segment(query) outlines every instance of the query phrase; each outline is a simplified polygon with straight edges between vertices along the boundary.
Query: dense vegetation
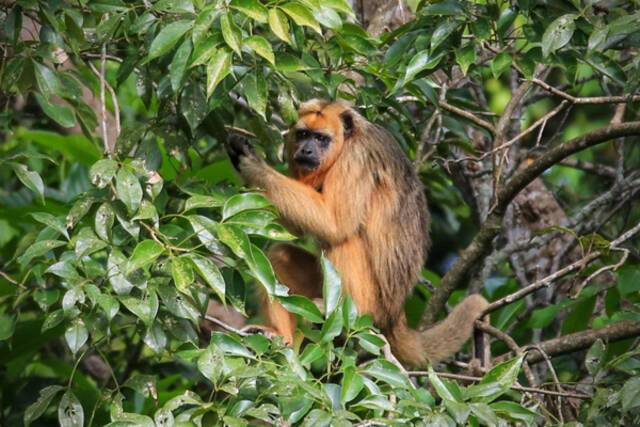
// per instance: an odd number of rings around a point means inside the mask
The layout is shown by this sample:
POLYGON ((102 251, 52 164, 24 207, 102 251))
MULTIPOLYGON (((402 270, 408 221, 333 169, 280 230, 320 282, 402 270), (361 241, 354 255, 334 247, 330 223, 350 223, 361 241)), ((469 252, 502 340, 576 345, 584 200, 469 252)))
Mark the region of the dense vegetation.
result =
MULTIPOLYGON (((640 422, 640 358, 636 338, 640 333, 640 161, 639 134, 640 36, 638 2, 595 3, 577 0, 385 2, 375 18, 361 1, 354 11, 347 0, 20 0, 0 2, 0 133, 0 425, 232 425, 494 425, 579 422, 630 426, 640 422), (278 222, 277 213, 256 190, 242 188, 223 150, 230 131, 250 136, 267 160, 282 170, 283 139, 301 101, 314 97, 349 99, 369 119, 391 130, 421 175, 432 211, 433 250, 406 309, 413 326, 432 324, 467 293, 480 291, 492 302, 490 323, 479 324, 476 339, 453 362, 409 373, 395 363, 368 316, 360 316, 349 298, 341 297, 339 276, 324 258, 323 309, 304 297, 291 295, 277 281, 264 252, 272 240, 295 240, 278 222), (243 324, 257 323, 255 288, 259 287, 304 319, 294 348, 243 324), (223 308, 223 304, 247 317, 240 321, 223 308)), ((314 249, 314 241, 304 237, 299 243, 314 249)))

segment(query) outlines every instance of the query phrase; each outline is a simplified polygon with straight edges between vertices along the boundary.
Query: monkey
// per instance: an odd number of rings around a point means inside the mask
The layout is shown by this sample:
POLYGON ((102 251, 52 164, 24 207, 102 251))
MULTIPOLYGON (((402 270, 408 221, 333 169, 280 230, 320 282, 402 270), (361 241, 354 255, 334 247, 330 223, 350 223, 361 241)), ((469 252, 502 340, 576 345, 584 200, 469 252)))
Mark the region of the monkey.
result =
MULTIPOLYGON (((345 101, 312 100, 300 104, 298 121, 288 132, 286 147, 290 176, 279 173, 257 155, 246 138, 234 136, 229 141, 227 149, 231 162, 247 184, 263 190, 266 197, 275 207, 285 225, 299 232, 313 236, 341 277, 343 288, 352 298, 360 314, 371 314, 375 324, 386 337, 396 358, 406 367, 419 367, 445 359, 460 349, 473 333, 473 324, 487 306, 487 301, 478 294, 468 296, 454 308, 447 318, 424 332, 409 328, 404 310, 404 304, 420 273, 430 245, 429 225, 430 219, 422 183, 405 154, 389 131, 368 121, 345 101)), ((296 246, 286 243, 272 245, 267 254, 279 282, 288 287, 291 293, 314 299, 322 296, 322 274, 318 257, 296 246)), ((279 303, 264 298, 262 309, 269 326, 288 343, 292 342, 297 319, 279 303)))

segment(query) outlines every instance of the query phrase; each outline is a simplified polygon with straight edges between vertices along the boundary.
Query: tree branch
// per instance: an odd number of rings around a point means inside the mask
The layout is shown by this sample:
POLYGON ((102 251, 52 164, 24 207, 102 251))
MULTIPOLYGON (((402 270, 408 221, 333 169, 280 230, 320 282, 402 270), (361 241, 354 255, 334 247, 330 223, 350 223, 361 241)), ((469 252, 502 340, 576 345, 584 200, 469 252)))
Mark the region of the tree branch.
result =
POLYGON ((618 103, 635 102, 640 101, 640 95, 603 96, 595 97, 576 97, 558 89, 539 79, 533 78, 531 82, 539 86, 545 90, 565 99, 575 104, 609 104, 618 103))
POLYGON ((498 192, 495 205, 477 234, 469 245, 461 254, 458 260, 444 276, 439 286, 430 298, 423 321, 423 325, 429 326, 434 324, 452 292, 467 279, 471 271, 490 250, 494 239, 502 229, 502 221, 507 207, 517 194, 547 169, 567 157, 580 151, 604 142, 623 136, 640 135, 640 121, 619 124, 613 124, 587 133, 564 143, 551 148, 534 160, 526 167, 515 173, 513 177, 498 192))
MULTIPOLYGON (((571 334, 548 340, 535 345, 550 357, 570 353, 588 348, 595 342, 600 339, 606 342, 612 342, 634 337, 640 336, 640 322, 625 320, 597 329, 592 329, 571 334)), ((529 363, 536 363, 544 360, 543 355, 538 352, 528 352, 526 359, 529 363)), ((496 364, 514 357, 512 352, 498 356, 495 360, 496 364)))

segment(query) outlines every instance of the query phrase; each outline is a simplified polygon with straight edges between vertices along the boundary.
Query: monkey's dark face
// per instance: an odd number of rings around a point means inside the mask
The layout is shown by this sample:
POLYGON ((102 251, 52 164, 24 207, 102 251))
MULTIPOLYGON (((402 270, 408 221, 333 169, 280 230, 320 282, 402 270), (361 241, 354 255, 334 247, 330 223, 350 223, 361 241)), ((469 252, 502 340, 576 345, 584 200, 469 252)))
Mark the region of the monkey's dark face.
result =
POLYGON ((305 128, 295 128, 293 154, 292 159, 295 163, 297 167, 306 170, 311 171, 317 168, 323 161, 331 147, 332 141, 332 137, 326 132, 305 128))

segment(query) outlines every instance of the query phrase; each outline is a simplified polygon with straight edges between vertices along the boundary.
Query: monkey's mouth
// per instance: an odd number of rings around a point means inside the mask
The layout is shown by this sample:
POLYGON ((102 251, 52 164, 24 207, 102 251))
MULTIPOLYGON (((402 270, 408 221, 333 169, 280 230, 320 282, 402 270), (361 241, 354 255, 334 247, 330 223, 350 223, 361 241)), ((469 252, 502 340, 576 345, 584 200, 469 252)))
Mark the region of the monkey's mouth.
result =
POLYGON ((303 169, 308 170, 312 170, 318 167, 320 162, 315 158, 304 156, 296 156, 294 159, 296 165, 303 169))

